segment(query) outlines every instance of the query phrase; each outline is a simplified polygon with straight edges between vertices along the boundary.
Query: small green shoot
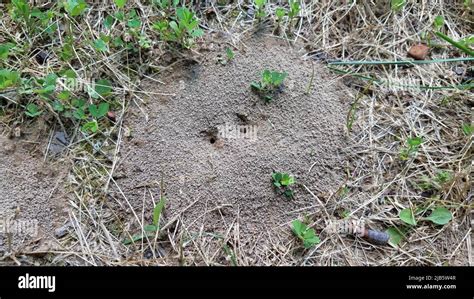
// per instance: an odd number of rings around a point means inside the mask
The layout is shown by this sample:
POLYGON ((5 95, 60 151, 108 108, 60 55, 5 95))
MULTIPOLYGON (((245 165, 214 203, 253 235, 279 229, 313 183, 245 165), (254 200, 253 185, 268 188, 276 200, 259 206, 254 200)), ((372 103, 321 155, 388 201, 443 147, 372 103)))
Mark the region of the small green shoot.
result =
POLYGON ((273 185, 287 197, 292 199, 294 195, 294 191, 290 188, 295 182, 295 178, 287 173, 274 172, 273 174, 272 172, 273 185))
POLYGON ((163 179, 161 182, 160 201, 154 206, 152 218, 152 224, 144 225, 143 229, 145 233, 141 234, 134 235, 130 238, 123 241, 123 245, 128 245, 137 241, 139 241, 146 237, 150 237, 154 235, 159 232, 160 228, 160 219, 166 204, 166 199, 163 192, 163 179))
POLYGON ((266 70, 264 70, 262 74, 262 78, 260 82, 252 82, 251 87, 261 96, 268 102, 272 100, 274 95, 282 89, 284 79, 289 75, 285 72, 281 72, 266 70))
POLYGON ((128 0, 114 0, 114 2, 118 8, 123 8, 126 4, 128 0))
POLYGON ((436 176, 434 181, 438 188, 438 189, 443 186, 450 182, 453 178, 453 176, 451 172, 447 171, 439 171, 436 176))
POLYGON ((176 8, 178 6, 179 2, 179 0, 153 0, 153 3, 159 7, 160 9, 165 10, 172 8, 176 8))
POLYGON ((294 234, 303 242, 303 246, 307 249, 312 247, 317 244, 320 243, 320 239, 316 234, 315 230, 312 228, 310 228, 305 224, 299 220, 294 220, 292 223, 292 229, 294 234))
POLYGON ((442 170, 437 172, 436 176, 435 177, 431 178, 427 176, 422 176, 420 180, 417 184, 422 190, 430 190, 434 188, 435 189, 440 190, 442 189, 453 180, 453 174, 448 171, 442 170))
POLYGON ((219 55, 218 60, 222 65, 225 65, 229 63, 234 59, 235 55, 235 54, 231 48, 229 47, 226 48, 225 58, 219 55))
POLYGON ((0 44, 0 60, 6 60, 10 54, 10 50, 14 48, 15 46, 15 44, 11 43, 3 43, 5 44, 0 44))
POLYGON ((153 224, 156 229, 155 230, 155 231, 159 231, 159 226, 161 215, 165 206, 166 202, 166 199, 163 195, 162 197, 161 195, 160 200, 155 206, 153 212, 153 224))
POLYGON ((289 0, 289 4, 290 10, 288 14, 290 21, 294 18, 298 16, 299 13, 301 8, 300 9, 300 4, 299 0, 289 0))
POLYGON ((470 136, 473 134, 474 130, 474 126, 472 124, 464 123, 462 126, 462 130, 464 135, 469 137, 470 136))
POLYGON ((406 0, 391 0, 391 9, 396 12, 401 11, 406 4, 406 0))
POLYGON ((280 7, 279 7, 275 10, 275 14, 277 18, 277 23, 280 24, 281 24, 282 21, 286 14, 286 10, 284 8, 280 7))
POLYGON ((96 133, 98 130, 98 124, 96 120, 92 120, 92 121, 87 122, 82 126, 82 130, 83 132, 87 132, 96 133))
POLYGON ((227 47, 226 50, 226 56, 228 61, 232 61, 234 59, 235 55, 233 51, 230 47, 227 47))
POLYGON ((107 38, 102 37, 98 39, 97 39, 93 42, 93 46, 96 51, 105 53, 109 51, 108 43, 107 38))
POLYGON ((471 11, 469 10, 474 10, 474 1, 472 0, 464 0, 463 3, 464 7, 468 10, 471 11))
POLYGON ((72 116, 78 120, 83 120, 87 118, 86 114, 85 113, 85 104, 86 104, 85 100, 81 99, 73 99, 71 103, 72 105, 75 109, 72 114, 72 116))
POLYGON ((15 71, 11 71, 7 69, 0 69, 0 90, 15 86, 16 85, 20 82, 20 75, 19 73, 15 71))
POLYGON ((33 118, 38 116, 41 115, 42 111, 40 111, 37 105, 33 103, 27 104, 25 114, 28 116, 33 118))
POLYGON ((264 18, 266 17, 266 8, 267 0, 255 0, 254 3, 256 10, 255 17, 260 21, 264 18))
POLYGON ((419 146, 423 143, 423 139, 420 137, 415 137, 407 139, 407 143, 405 147, 401 149, 400 155, 400 159, 403 160, 407 160, 412 157, 414 157, 417 152, 418 152, 419 146))
POLYGON ((437 31, 441 30, 441 29, 444 25, 444 17, 440 15, 436 16, 438 17, 435 17, 433 24, 433 28, 437 31))
POLYGON ((349 211, 345 209, 341 208, 337 210, 337 214, 339 218, 344 219, 348 219, 350 216, 350 211, 349 211))
POLYGON ((228 257, 229 257, 231 262, 233 266, 238 266, 237 259, 235 254, 233 250, 226 244, 224 244, 223 247, 224 251, 228 257))

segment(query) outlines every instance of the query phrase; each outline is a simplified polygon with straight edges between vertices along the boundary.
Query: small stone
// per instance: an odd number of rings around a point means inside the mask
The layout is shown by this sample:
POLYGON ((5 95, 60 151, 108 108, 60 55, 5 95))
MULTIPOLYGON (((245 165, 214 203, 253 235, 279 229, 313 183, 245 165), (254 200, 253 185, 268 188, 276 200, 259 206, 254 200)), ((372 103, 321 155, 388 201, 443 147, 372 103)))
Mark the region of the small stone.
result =
POLYGON ((49 146, 49 151, 51 155, 57 155, 61 153, 64 149, 66 149, 69 144, 69 142, 67 136, 61 131, 56 131, 51 141, 50 148, 49 146))
POLYGON ((57 239, 64 237, 69 232, 69 228, 73 227, 71 226, 73 225, 69 222, 59 228, 55 230, 55 235, 57 239))
POLYGON ((456 74, 457 75, 461 76, 464 75, 465 71, 465 68, 459 66, 455 66, 453 69, 453 70, 456 74))
POLYGON ((408 55, 416 60, 424 60, 428 54, 429 48, 424 44, 418 44, 413 46, 412 46, 408 52, 408 55))
POLYGON ((37 62, 42 65, 46 63, 49 58, 50 54, 46 52, 38 49, 35 54, 35 56, 34 56, 37 62))

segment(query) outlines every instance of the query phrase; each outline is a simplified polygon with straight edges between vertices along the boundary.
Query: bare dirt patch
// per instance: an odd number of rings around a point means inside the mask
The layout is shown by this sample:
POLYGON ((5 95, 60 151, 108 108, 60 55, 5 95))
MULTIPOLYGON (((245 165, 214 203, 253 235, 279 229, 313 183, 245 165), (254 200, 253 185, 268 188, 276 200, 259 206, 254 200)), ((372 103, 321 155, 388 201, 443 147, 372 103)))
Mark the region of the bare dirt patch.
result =
MULTIPOLYGON (((152 198, 156 201, 159 197, 159 181, 164 178, 168 200, 165 217, 167 221, 180 214, 181 233, 195 244, 210 234, 217 235, 214 244, 222 244, 229 239, 248 260, 241 263, 260 264, 259 257, 268 255, 277 239, 283 237, 274 231, 280 228, 289 231, 288 223, 300 215, 297 211, 315 204, 315 198, 304 189, 303 184, 318 194, 330 194, 336 192, 343 182, 343 165, 344 157, 341 153, 345 146, 344 127, 349 102, 343 86, 321 66, 315 63, 313 85, 309 94, 304 94, 313 72, 311 62, 302 60, 296 50, 271 38, 254 38, 246 42, 246 50, 238 52, 232 62, 224 66, 216 63, 216 55, 225 51, 222 47, 207 56, 204 63, 177 67, 159 78, 166 84, 149 83, 145 91, 175 95, 151 97, 144 110, 148 113, 146 118, 137 108, 132 109, 126 125, 131 129, 132 137, 123 141, 122 160, 117 172, 117 181, 125 196, 139 212, 145 204, 145 219, 149 219, 152 212, 152 198), (288 75, 283 92, 268 105, 250 90, 250 82, 259 80, 264 69, 286 71, 288 75), (294 199, 287 199, 272 188, 271 174, 274 170, 294 174, 298 183, 294 199), (219 134, 223 129, 231 134, 219 134), (236 131, 240 132, 240 138, 235 138, 236 131), (255 133, 254 139, 247 133, 255 133)), ((200 254, 192 258, 210 263, 220 248, 215 248, 208 256, 203 248, 200 254)))
POLYGON ((2 234, 0 234, 0 250, 3 254, 29 252, 41 250, 45 252, 52 249, 54 241, 54 230, 60 225, 64 215, 65 200, 64 183, 67 172, 48 158, 45 162, 43 150, 47 144, 47 140, 40 139, 41 134, 37 128, 30 128, 31 134, 18 138, 11 139, 0 134, 0 219, 2 223, 2 234))

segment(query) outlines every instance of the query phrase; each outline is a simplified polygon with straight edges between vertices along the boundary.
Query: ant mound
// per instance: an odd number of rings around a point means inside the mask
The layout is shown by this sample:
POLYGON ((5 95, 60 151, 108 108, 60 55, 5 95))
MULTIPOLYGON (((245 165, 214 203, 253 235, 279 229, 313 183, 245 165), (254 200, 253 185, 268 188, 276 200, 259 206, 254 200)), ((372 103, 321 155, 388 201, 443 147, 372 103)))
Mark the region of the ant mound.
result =
POLYGON ((152 223, 153 205, 160 197, 160 183, 163 178, 167 203, 161 222, 172 238, 181 238, 187 245, 183 253, 192 257, 196 263, 218 263, 227 256, 222 246, 230 246, 238 254, 239 264, 264 264, 271 252, 277 250, 278 244, 289 244, 291 232, 290 225, 291 221, 305 214, 320 209, 316 196, 326 198, 338 190, 343 184, 346 116, 349 110, 349 101, 345 86, 322 65, 303 60, 296 50, 283 43, 266 37, 249 40, 244 49, 235 52, 235 57, 224 64, 219 59, 226 48, 216 46, 205 58, 204 62, 178 66, 144 86, 150 97, 140 108, 132 107, 125 125, 130 134, 123 140, 120 162, 115 175, 119 191, 110 193, 114 197, 128 200, 136 213, 130 213, 131 228, 140 231, 141 213, 145 218, 143 225, 152 223), (251 90, 250 83, 261 80, 263 71, 268 70, 288 73, 279 92, 269 102, 251 90), (296 181, 292 188, 294 196, 290 199, 272 184, 272 172, 288 173, 294 176, 296 181))

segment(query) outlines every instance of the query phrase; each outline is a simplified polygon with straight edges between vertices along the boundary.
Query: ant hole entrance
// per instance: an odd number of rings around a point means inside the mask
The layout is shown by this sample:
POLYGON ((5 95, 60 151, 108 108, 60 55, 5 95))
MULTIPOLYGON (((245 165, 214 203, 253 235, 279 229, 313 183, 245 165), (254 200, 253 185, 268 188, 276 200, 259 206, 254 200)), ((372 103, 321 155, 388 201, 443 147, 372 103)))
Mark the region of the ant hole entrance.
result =
POLYGON ((210 139, 210 143, 213 144, 216 142, 216 138, 215 137, 211 137, 210 139))

